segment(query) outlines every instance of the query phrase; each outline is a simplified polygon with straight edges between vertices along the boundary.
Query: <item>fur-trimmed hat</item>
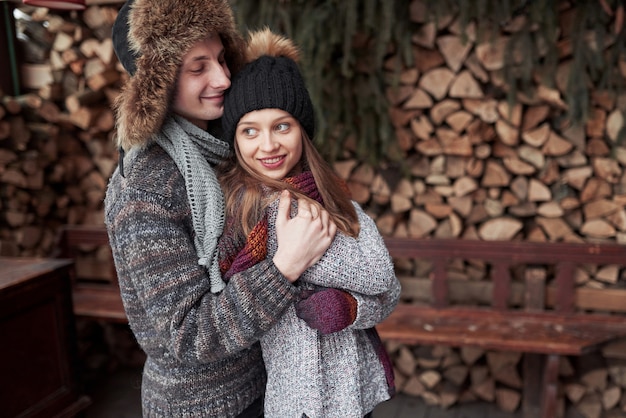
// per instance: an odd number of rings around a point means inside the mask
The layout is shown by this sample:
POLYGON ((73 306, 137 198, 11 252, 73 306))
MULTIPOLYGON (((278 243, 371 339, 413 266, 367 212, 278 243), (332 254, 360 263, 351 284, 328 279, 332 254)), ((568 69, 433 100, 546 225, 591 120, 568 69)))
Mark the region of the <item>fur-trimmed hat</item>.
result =
POLYGON ((242 117, 251 111, 269 108, 275 108, 283 110, 289 113, 298 120, 310 139, 314 139, 315 127, 314 112, 311 100, 303 78, 297 64, 299 57, 299 51, 291 40, 273 33, 268 29, 250 33, 246 55, 246 66, 233 78, 230 89, 226 93, 224 101, 224 113, 222 119, 222 125, 224 133, 223 139, 232 143, 234 140, 236 127, 242 117))
POLYGON ((245 44, 236 26, 229 0, 128 0, 121 10, 114 25, 112 37, 115 51, 120 61, 131 76, 116 100, 115 104, 118 145, 125 149, 140 145, 145 145, 161 127, 168 112, 176 86, 176 81, 183 56, 199 41, 206 39, 212 33, 219 34, 225 49, 225 58, 231 72, 236 72, 243 62, 245 44))

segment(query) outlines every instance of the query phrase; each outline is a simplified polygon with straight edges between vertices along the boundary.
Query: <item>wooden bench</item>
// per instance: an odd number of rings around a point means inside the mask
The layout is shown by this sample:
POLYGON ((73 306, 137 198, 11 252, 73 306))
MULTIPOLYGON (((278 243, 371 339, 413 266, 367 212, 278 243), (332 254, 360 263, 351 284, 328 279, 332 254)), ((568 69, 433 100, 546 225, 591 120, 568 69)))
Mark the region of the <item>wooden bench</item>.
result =
POLYGON ((410 303, 402 301, 390 316, 377 327, 382 340, 392 340, 411 345, 475 346, 490 350, 524 352, 522 407, 525 417, 555 418, 556 414, 559 355, 581 355, 599 349, 603 344, 626 335, 626 290, 576 288, 575 268, 584 264, 603 266, 611 265, 626 266, 626 246, 611 244, 546 243, 432 239, 386 238, 386 244, 397 265, 408 260, 426 260, 431 267, 426 278, 399 275, 404 296, 414 300, 410 303), (448 273, 450 263, 477 263, 488 272, 487 280, 452 279, 448 273), (589 313, 583 310, 596 308, 605 311, 589 313))
POLYGON ((109 322, 127 323, 127 318, 123 306, 116 274, 111 255, 107 232, 104 225, 65 225, 59 230, 58 251, 56 257, 74 259, 75 267, 72 282, 73 309, 76 316, 109 322))

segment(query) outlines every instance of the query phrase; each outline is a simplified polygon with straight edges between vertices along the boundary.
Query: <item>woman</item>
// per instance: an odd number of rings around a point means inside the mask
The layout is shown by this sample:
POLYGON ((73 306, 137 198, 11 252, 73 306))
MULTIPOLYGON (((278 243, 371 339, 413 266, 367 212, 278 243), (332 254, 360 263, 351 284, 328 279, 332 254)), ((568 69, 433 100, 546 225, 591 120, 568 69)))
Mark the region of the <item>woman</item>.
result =
POLYGON ((399 301, 400 285, 394 273, 393 264, 375 224, 355 202, 350 201, 345 185, 323 160, 313 145, 314 123, 312 104, 297 65, 298 51, 290 41, 265 30, 251 35, 248 47, 248 63, 234 79, 225 99, 224 138, 234 141, 236 157, 223 168, 220 176, 226 199, 226 228, 219 244, 221 270, 226 280, 274 255, 277 249, 276 229, 280 191, 286 188, 299 199, 299 203, 308 202, 315 217, 325 209, 340 231, 323 257, 303 273, 298 283, 304 293, 317 292, 287 309, 278 322, 260 339, 268 376, 264 414, 269 417, 318 418, 335 416, 344 418, 368 416, 377 404, 390 398, 394 394, 393 375, 389 359, 373 326, 387 316, 399 301))

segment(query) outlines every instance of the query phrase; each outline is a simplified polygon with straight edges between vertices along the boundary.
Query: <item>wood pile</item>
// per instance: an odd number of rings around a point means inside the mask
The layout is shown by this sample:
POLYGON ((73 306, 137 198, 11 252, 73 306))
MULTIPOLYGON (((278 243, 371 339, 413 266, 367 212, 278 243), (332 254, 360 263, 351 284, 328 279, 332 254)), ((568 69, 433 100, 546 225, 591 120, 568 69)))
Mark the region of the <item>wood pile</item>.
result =
POLYGON ((79 16, 74 12, 62 16, 44 8, 19 8, 22 13, 16 22, 18 31, 27 41, 17 44, 25 60, 21 67, 22 84, 26 93, 16 97, 1 95, 0 111, 0 206, 3 216, 0 226, 0 255, 43 256, 54 253, 57 228, 63 224, 103 224, 102 204, 107 182, 117 163, 117 154, 112 141, 114 121, 110 104, 116 95, 125 76, 118 64, 111 45, 110 33, 119 5, 108 7, 91 6, 79 16))
MULTIPOLYGON (((383 166, 375 167, 353 158, 349 149, 335 167, 348 184, 354 199, 366 207, 384 235, 492 240, 518 240, 582 242, 614 242, 626 244, 626 147, 623 142, 626 95, 622 93, 594 91, 590 97, 591 109, 588 121, 580 126, 568 122, 565 95, 569 69, 572 64, 571 32, 566 26, 573 17, 573 4, 563 0, 560 14, 559 62, 553 85, 545 84, 537 73, 531 92, 518 93, 512 106, 506 98, 509 87, 503 76, 505 49, 519 25, 506 26, 495 41, 490 34, 479 34, 472 24, 463 32, 458 16, 440 16, 436 22, 426 20, 422 1, 413 0, 410 7, 412 20, 420 27, 412 38, 415 67, 402 69, 396 83, 388 83, 388 98, 399 151, 406 157, 407 167, 383 166)), ((390 345, 401 391, 445 407, 468 400, 479 399, 497 403, 503 410, 519 410, 521 369, 519 355, 512 353, 491 353, 478 350, 390 345)), ((585 418, 626 416, 626 398, 623 377, 626 363, 607 357, 605 364, 594 363, 592 371, 565 358, 562 373, 561 413, 570 404, 585 418)), ((624 273, 614 266, 585 266, 575 271, 580 287, 577 301, 579 309, 626 311, 610 293, 626 284, 624 273)), ((451 291, 453 298, 473 299, 478 303, 489 303, 485 266, 479 263, 461 263, 453 260, 447 268, 455 283, 451 291)), ((403 296, 406 301, 429 303, 429 262, 397 263, 403 272, 424 279, 403 281, 403 296)), ((623 6, 614 9, 609 24, 622 31, 623 6)), ((392 56, 387 61, 389 80, 393 80, 400 57, 392 56)), ((626 79, 626 56, 616 70, 626 79)))
MULTIPOLYGON (((410 347, 400 344, 387 343, 387 347, 394 360, 396 384, 402 393, 422 398, 427 404, 448 408, 455 405, 477 401, 495 402, 502 411, 513 412, 521 409, 523 381, 522 353, 486 351, 479 348, 465 347, 458 350, 442 346, 428 346, 410 347)), ((559 416, 563 416, 567 406, 571 405, 584 418, 626 417, 626 366, 625 349, 623 341, 619 347, 615 347, 612 351, 620 350, 621 358, 605 358, 598 354, 592 354, 577 358, 562 357, 559 369, 560 384, 559 393, 559 416)))
MULTIPOLYGON (((577 125, 570 122, 564 97, 572 57, 570 29, 565 25, 572 20, 573 3, 563 1, 560 18, 559 63, 553 87, 541 83, 542 79, 538 73, 531 89, 517 94, 515 104, 511 105, 505 96, 510 89, 503 77, 507 42, 521 25, 512 23, 501 30, 500 37, 494 41, 492 34, 479 34, 473 24, 462 30, 459 16, 441 16, 437 22, 424 19, 423 1, 413 0, 410 7, 412 19, 419 27, 412 39, 415 67, 402 69, 397 77, 393 70, 401 60, 393 54, 388 60, 390 116, 397 136, 397 145, 408 163, 406 168, 392 165, 377 167, 350 158, 350 151, 334 166, 348 183, 355 200, 368 207, 383 235, 494 240, 516 240, 626 243, 626 148, 624 144, 626 100, 624 92, 594 91, 590 97, 591 109, 587 123, 577 125)), ((618 271, 608 269, 598 275, 586 273, 580 278, 594 288, 614 285, 621 279, 618 271)), ((626 80, 626 57, 622 57, 618 71, 626 80)), ((612 25, 617 25, 618 16, 621 9, 613 11, 612 25)))
MULTIPOLYGON (((443 16, 435 22, 425 20, 421 0, 410 1, 410 14, 418 29, 412 36, 415 67, 403 68, 398 77, 394 71, 399 60, 392 52, 387 62, 390 115, 396 134, 396 148, 405 155, 406 168, 389 165, 374 166, 355 159, 350 148, 334 166, 348 183, 354 199, 367 209, 384 235, 424 237, 454 237, 489 240, 600 241, 626 243, 626 147, 622 143, 626 95, 596 91, 590 96, 590 118, 582 127, 567 123, 564 93, 572 57, 570 31, 564 27, 559 34, 559 66, 552 85, 536 76, 532 90, 517 94, 515 105, 506 101, 507 83, 503 76, 506 42, 518 28, 513 22, 492 39, 478 33, 472 24, 462 32, 458 16, 443 16)), ((25 93, 18 97, 0 97, 0 255, 51 255, 57 230, 61 224, 102 224, 102 203, 108 179, 118 162, 113 143, 114 126, 110 105, 127 77, 111 49, 110 30, 121 3, 89 6, 85 11, 60 14, 41 8, 19 7, 27 18, 19 20, 20 30, 29 41, 20 43, 25 63, 20 67, 25 93)), ((520 355, 432 347, 398 346, 389 347, 395 361, 399 389, 445 407, 474 398, 495 402, 508 411, 519 406, 520 355)), ((586 418, 626 416, 626 359, 613 359, 617 348, 588 369, 571 359, 563 360, 561 389, 563 406, 572 405, 586 418)), ((579 282, 587 291, 582 309, 594 309, 610 301, 610 289, 624 286, 623 272, 609 266, 589 266, 578 271, 579 282)), ((459 284, 458 294, 481 298, 485 274, 484 265, 451 263, 450 268, 459 284)), ((427 264, 400 265, 405 271, 426 280, 427 264)), ((560 22, 570 22, 574 2, 562 1, 560 22)), ((427 292, 420 286, 405 288, 405 298, 419 300, 427 292)), ((615 9, 609 23, 617 26, 620 14, 615 9)), ((626 77, 626 60, 616 70, 626 77)))

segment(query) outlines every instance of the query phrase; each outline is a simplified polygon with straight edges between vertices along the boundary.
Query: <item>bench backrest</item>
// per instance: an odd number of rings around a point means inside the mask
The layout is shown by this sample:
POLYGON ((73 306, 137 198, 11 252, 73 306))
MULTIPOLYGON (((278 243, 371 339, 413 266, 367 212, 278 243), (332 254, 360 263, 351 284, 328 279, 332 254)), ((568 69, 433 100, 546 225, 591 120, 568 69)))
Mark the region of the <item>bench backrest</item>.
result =
POLYGON ((57 257, 74 259, 76 264, 76 276, 75 280, 87 282, 100 283, 118 287, 117 277, 111 255, 107 232, 104 225, 65 225, 59 230, 58 251, 57 257))
MULTIPOLYGON (((490 276, 492 284, 491 305, 493 309, 502 310, 509 309, 512 287, 511 269, 520 265, 524 267, 524 292, 523 301, 525 310, 542 310, 548 297, 557 312, 573 312, 577 307, 577 295, 575 271, 578 266, 585 264, 626 266, 626 246, 616 244, 524 242, 447 239, 432 239, 398 238, 386 237, 385 242, 393 258, 421 259, 432 261, 433 266, 430 274, 431 286, 431 303, 436 307, 444 307, 450 304, 447 264, 453 259, 474 260, 483 260, 491 266, 490 276), (546 265, 554 269, 554 280, 551 284, 550 295, 547 290, 546 265)), ((626 306, 626 299, 622 299, 624 305, 626 306)), ((626 292, 619 295, 624 298, 626 292)))

